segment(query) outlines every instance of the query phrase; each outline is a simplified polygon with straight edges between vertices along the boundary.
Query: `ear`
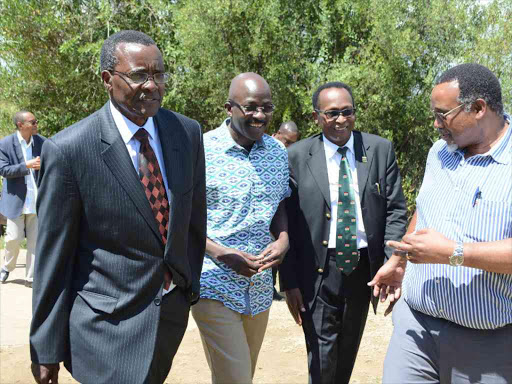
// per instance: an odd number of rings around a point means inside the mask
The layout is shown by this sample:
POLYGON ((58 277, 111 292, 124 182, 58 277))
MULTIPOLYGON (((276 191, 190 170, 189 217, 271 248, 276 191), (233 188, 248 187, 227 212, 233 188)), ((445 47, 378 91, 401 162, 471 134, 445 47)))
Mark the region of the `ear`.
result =
POLYGON ((482 119, 486 114, 488 109, 486 101, 482 99, 478 99, 474 102, 473 107, 474 108, 476 115, 475 113, 475 118, 478 120, 482 119))
POLYGON ((104 87, 106 88, 109 93, 112 87, 112 75, 109 71, 105 70, 101 72, 101 75, 104 87))
POLYGON ((315 111, 313 111, 312 114, 312 116, 316 124, 318 124, 318 113, 315 111))
POLYGON ((232 105, 228 102, 230 101, 226 101, 224 105, 224 109, 225 108, 228 115, 229 116, 231 117, 232 115, 232 105))

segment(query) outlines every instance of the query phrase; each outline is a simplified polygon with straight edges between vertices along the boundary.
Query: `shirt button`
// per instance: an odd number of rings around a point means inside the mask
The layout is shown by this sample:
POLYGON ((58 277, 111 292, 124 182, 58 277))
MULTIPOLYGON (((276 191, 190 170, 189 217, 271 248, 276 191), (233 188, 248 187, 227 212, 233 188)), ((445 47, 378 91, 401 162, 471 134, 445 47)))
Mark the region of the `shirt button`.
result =
POLYGON ((440 281, 439 280, 439 279, 436 279, 435 281, 438 285, 440 281))
POLYGON ((328 241, 326 240, 325 240, 321 243, 325 246, 329 245, 328 244, 328 241))
POLYGON ((317 273, 321 273, 319 274, 323 273, 323 269, 321 268, 320 267, 317 271, 319 272, 317 273))
POLYGON ((439 312, 442 313, 444 312, 443 309, 439 309, 439 312))
POLYGON ((161 299, 160 298, 156 298, 154 301, 154 302, 156 306, 160 306, 161 302, 161 299))

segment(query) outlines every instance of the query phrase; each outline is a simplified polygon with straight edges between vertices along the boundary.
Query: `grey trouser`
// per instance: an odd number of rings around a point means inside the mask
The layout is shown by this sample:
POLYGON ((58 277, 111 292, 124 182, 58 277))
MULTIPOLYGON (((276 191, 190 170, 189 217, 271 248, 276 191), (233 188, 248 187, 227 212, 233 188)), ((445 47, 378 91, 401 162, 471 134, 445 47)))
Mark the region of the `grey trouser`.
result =
POLYGON ((464 327, 443 319, 435 318, 414 310, 402 299, 393 308, 393 319, 394 329, 385 360, 384 365, 383 383, 393 384, 404 383, 430 383, 455 384, 470 383, 503 384, 512 383, 512 324, 495 330, 480 330, 464 327))
POLYGON ((7 219, 7 224, 5 238, 5 249, 4 262, 2 267, 5 271, 12 272, 15 268, 22 240, 27 237, 26 269, 25 278, 28 282, 33 280, 33 267, 34 263, 36 242, 38 231, 38 222, 36 214, 23 214, 18 217, 13 219, 7 219))

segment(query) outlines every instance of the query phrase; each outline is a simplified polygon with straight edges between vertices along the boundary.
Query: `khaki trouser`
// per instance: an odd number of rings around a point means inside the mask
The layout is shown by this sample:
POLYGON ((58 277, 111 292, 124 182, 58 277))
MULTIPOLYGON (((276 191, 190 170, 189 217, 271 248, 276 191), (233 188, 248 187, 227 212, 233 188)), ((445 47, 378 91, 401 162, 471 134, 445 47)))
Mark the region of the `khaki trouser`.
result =
POLYGON ((255 372, 256 364, 267 326, 269 315, 269 309, 254 316, 240 314, 224 306, 219 300, 200 299, 198 303, 192 307, 192 314, 198 326, 207 360, 212 373, 212 384, 251 384, 255 372))
POLYGON ((16 267, 16 263, 19 253, 21 242, 26 236, 27 240, 26 268, 25 277, 26 281, 32 282, 33 278, 33 263, 35 256, 35 249, 38 230, 37 225, 37 218, 36 214, 23 214, 14 219, 7 219, 7 224, 5 238, 5 251, 3 269, 9 272, 13 271, 16 267))

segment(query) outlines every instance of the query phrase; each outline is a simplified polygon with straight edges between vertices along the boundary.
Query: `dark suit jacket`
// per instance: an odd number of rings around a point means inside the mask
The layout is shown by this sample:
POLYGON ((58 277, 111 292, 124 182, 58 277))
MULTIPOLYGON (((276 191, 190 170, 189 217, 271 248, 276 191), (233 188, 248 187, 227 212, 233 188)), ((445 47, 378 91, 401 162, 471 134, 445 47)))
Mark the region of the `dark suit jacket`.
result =
MULTIPOLYGON (((279 269, 281 278, 281 289, 286 290, 299 287, 305 301, 311 308, 316 298, 326 264, 330 221, 337 218, 331 218, 328 174, 322 135, 319 134, 303 140, 289 147, 290 174, 292 193, 286 204, 289 221, 290 249, 279 269)), ((372 278, 386 259, 393 251, 384 246, 387 240, 400 240, 405 232, 406 220, 406 205, 401 186, 401 180, 392 144, 379 136, 353 131, 354 139, 354 146, 363 220, 368 242, 368 251, 372 278), (379 183, 380 189, 375 184, 379 183)), ((374 298, 373 303, 375 310, 377 302, 374 298)))
POLYGON ((165 250, 153 214, 125 145, 115 124, 107 103, 102 109, 47 140, 43 146, 38 199, 39 230, 33 292, 33 316, 30 335, 32 361, 39 363, 54 363, 63 361, 76 379, 83 383, 143 383, 152 360, 159 322, 162 285, 164 281, 164 264, 171 270, 176 288, 183 291, 192 303, 199 298, 199 282, 205 247, 206 229, 205 174, 202 134, 198 122, 161 108, 154 119, 160 138, 170 192, 170 221, 165 250))
MULTIPOLYGON (((13 219, 21 215, 25 201, 27 190, 24 176, 29 175, 30 171, 26 166, 21 147, 17 137, 17 132, 16 132, 0 140, 0 176, 4 177, 0 205, 0 213, 9 219, 13 219)), ((45 138, 39 135, 33 135, 33 140, 32 157, 40 156, 43 143, 45 138)), ((34 171, 34 177, 37 182, 38 171, 34 171)))

